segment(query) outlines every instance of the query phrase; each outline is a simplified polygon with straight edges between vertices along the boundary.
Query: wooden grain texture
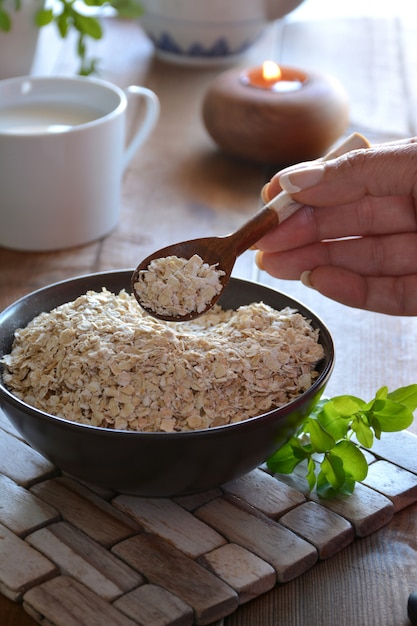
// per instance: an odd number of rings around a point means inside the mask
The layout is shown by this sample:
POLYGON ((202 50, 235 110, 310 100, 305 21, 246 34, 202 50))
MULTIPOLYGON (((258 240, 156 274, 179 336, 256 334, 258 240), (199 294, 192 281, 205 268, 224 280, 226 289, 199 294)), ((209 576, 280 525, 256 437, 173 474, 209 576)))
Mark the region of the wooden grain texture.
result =
POLYGON ((36 451, 29 447, 19 439, 1 429, 0 430, 0 473, 4 474, 18 484, 26 487, 42 479, 56 474, 56 470, 54 466, 36 451), (14 461, 12 465, 8 461, 11 457, 14 461))
POLYGON ((353 527, 347 520, 324 507, 320 506, 313 502, 306 502, 290 511, 279 518, 279 522, 313 544, 317 548, 320 559, 325 559, 332 556, 344 548, 352 542, 354 537, 354 531, 353 527))
POLYGON ((54 521, 59 520, 59 515, 56 510, 4 475, 0 473, 0 492, 1 496, 0 513, 0 522, 11 530, 16 536, 23 537, 33 531, 54 521))
POLYGON ((170 500, 158 498, 142 498, 120 495, 112 503, 121 510, 134 518, 143 528, 164 538, 188 556, 195 558, 222 545, 226 542, 222 536, 177 504, 170 500))
MULTIPOLYGON (((348 93, 350 101, 350 122, 353 127, 374 139, 377 135, 379 140, 388 140, 411 135, 404 70, 401 66, 403 54, 402 27, 398 20, 375 14, 375 16, 340 18, 332 19, 331 28, 325 20, 316 20, 312 27, 308 22, 288 24, 283 34, 281 62, 312 69, 320 67, 322 71, 338 78, 348 93), (337 41, 343 49, 343 55, 334 55, 334 46, 337 41)), ((416 32, 416 25, 408 21, 410 30, 416 32)))
POLYGON ((59 522, 34 532, 26 538, 27 543, 36 549, 59 567, 61 573, 72 577, 80 582, 99 596, 110 602, 136 587, 144 583, 144 578, 137 572, 133 570, 98 543, 94 541, 76 528, 64 522, 59 522))
POLYGON ((151 584, 146 584, 124 595, 113 603, 115 607, 120 609, 125 614, 133 619, 141 626, 168 626, 192 626, 194 617, 193 609, 177 596, 157 585, 151 584))
POLYGON ((18 537, 4 526, 0 525, 0 593, 15 601, 20 601, 25 591, 34 586, 58 574, 58 570, 52 562, 40 554, 24 541, 18 537))
POLYGON ((416 452, 417 438, 409 437, 408 432, 399 432, 397 433, 382 434, 381 439, 375 441, 372 450, 376 455, 388 460, 403 468, 412 472, 417 473, 417 457, 416 452))
POLYGON ((265 516, 244 510, 234 505, 222 496, 200 507, 195 513, 197 517, 205 521, 215 528, 229 540, 249 549, 257 555, 271 564, 277 572, 277 581, 286 582, 306 571, 316 563, 318 556, 316 549, 311 545, 287 529, 271 520, 265 516))
POLYGON ((31 491, 40 498, 58 510, 64 520, 69 522, 104 546, 108 547, 140 530, 140 526, 108 503, 97 496, 90 490, 71 479, 61 477, 34 486, 31 491))
POLYGON ((236 544, 229 543, 201 557, 200 562, 207 567, 238 592, 240 605, 247 602, 273 588, 276 583, 276 573, 273 567, 268 563, 251 552, 236 544))
POLYGON ((237 497, 242 498, 249 504, 271 517, 278 517, 297 505, 305 501, 305 497, 298 491, 273 478, 272 476, 260 469, 255 470, 238 479, 228 483, 223 486, 224 491, 237 497))
POLYGON ((39 623, 57 626, 95 626, 107 624, 114 626, 136 626, 135 622, 120 612, 113 606, 95 594, 73 578, 65 576, 59 576, 45 583, 26 593, 24 599, 25 608, 39 623))
POLYGON ((381 493, 391 500, 394 506, 394 511, 396 512, 408 506, 415 501, 417 493, 417 476, 386 461, 381 460, 374 463, 369 467, 368 475, 363 482, 366 485, 381 493))
POLYGON ((144 533, 120 543, 113 548, 113 552, 123 558, 128 563, 142 572, 151 583, 158 584, 179 597, 194 609, 194 622, 198 625, 208 624, 229 614, 238 606, 238 597, 235 591, 225 583, 166 541, 154 535, 144 533))

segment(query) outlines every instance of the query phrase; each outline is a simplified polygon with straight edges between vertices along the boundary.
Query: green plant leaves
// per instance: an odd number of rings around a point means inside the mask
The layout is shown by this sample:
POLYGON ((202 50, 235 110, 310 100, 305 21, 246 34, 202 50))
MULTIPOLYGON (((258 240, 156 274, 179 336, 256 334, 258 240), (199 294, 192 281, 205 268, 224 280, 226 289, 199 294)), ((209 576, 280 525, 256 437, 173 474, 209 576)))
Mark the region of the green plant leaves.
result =
MULTIPOLYGON (((54 22, 61 37, 65 38, 72 29, 78 34, 76 49, 80 61, 79 74, 86 75, 97 73, 97 59, 89 58, 87 43, 88 39, 98 40, 102 38, 103 31, 100 19, 83 11, 82 5, 93 7, 112 7, 121 18, 137 18, 143 14, 143 7, 138 0, 85 0, 82 4, 74 0, 60 0, 51 8, 42 8, 36 12, 34 20, 36 26, 40 28, 54 22)), ((0 1, 0 31, 7 32, 11 30, 12 22, 9 12, 4 9, 0 1)), ((15 9, 20 9, 21 0, 15 0, 15 9)))
POLYGON ((301 462, 307 460, 307 470, 306 477, 310 490, 316 489, 318 494, 323 497, 332 497, 338 494, 349 494, 353 492, 356 482, 364 480, 368 471, 367 460, 360 447, 371 448, 375 437, 379 439, 382 433, 402 430, 409 427, 413 420, 413 413, 417 408, 417 383, 389 392, 387 387, 381 387, 369 403, 354 396, 346 395, 320 401, 305 420, 293 437, 267 460, 267 466, 273 473, 291 474, 301 462))
POLYGON ((0 6, 0 30, 5 32, 9 32, 11 28, 11 19, 9 14, 0 6))
POLYGON ((129 18, 137 18, 143 15, 143 7, 139 4, 137 0, 112 0, 111 4, 117 12, 120 17, 129 18))

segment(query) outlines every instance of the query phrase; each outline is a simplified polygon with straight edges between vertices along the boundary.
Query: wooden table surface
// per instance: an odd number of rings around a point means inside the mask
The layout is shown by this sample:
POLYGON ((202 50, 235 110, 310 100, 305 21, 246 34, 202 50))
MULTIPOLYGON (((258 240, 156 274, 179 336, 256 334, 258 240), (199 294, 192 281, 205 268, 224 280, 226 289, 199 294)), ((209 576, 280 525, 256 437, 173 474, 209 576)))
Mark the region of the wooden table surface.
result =
MULTIPOLYGON (((205 130, 201 117, 202 98, 210 83, 223 68, 193 68, 169 65, 154 58, 152 46, 136 23, 108 19, 105 38, 95 46, 97 55, 101 57, 101 76, 120 85, 143 84, 154 90, 161 100, 161 119, 147 146, 136 155, 125 174, 121 203, 121 218, 118 227, 104 239, 76 249, 36 254, 0 249, 0 309, 34 289, 71 276, 108 269, 132 268, 152 251, 171 242, 206 234, 226 234, 238 226, 260 206, 260 189, 277 167, 273 165, 263 166, 226 157, 219 152, 205 130)), ((272 25, 266 35, 247 55, 241 65, 254 65, 269 57, 285 64, 328 72, 339 78, 347 89, 351 104, 351 121, 349 131, 358 130, 376 142, 417 135, 417 17, 414 9, 409 13, 390 8, 391 14, 366 12, 366 3, 357 3, 362 14, 351 11, 349 15, 337 14, 326 0, 309 0, 287 20, 272 25)), ((228 626, 336 626, 399 626, 407 624, 406 605, 408 594, 417 588, 417 505, 412 505, 396 515, 391 523, 376 533, 353 544, 329 560, 320 562, 304 575, 242 606, 223 622, 228 626)), ((260 281, 278 288, 303 301, 324 319, 334 336, 337 358, 334 373, 328 387, 328 395, 349 393, 369 399, 381 385, 387 384, 390 389, 417 382, 417 319, 397 318, 350 309, 330 301, 298 284, 275 280, 255 268, 251 251, 239 258, 233 275, 260 281)), ((71 42, 59 43, 52 31, 44 31, 34 70, 34 74, 72 74, 76 67, 71 42), (57 56, 49 54, 56 47, 57 56)), ((27 626, 35 623, 21 607, 0 596, 0 626, 27 626)), ((132 112, 131 124, 140 112, 132 112)))

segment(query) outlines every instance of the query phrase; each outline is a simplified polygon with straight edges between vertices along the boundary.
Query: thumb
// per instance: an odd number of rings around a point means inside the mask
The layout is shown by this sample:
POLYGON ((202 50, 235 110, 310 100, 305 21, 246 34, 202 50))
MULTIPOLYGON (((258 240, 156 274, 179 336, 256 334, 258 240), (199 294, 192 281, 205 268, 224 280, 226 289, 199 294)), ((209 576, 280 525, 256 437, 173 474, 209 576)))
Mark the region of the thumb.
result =
POLYGON ((285 169, 275 175, 270 184, 268 195, 272 195, 276 189, 283 188, 299 203, 317 206, 329 206, 348 203, 359 199, 366 195, 378 197, 386 196, 409 195, 417 196, 417 139, 411 139, 407 144, 388 144, 362 150, 356 150, 329 161, 305 163, 285 169))

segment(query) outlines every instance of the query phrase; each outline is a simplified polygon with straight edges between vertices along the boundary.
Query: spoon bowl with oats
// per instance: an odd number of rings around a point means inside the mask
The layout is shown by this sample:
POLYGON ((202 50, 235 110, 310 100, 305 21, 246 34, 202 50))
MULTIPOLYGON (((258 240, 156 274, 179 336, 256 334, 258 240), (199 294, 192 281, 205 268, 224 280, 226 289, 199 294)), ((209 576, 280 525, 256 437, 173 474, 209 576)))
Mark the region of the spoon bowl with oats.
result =
MULTIPOLYGON (((175 322, 195 319, 213 307, 219 299, 228 283, 237 258, 271 230, 275 228, 299 209, 301 205, 294 201, 287 192, 283 191, 265 205, 235 232, 221 237, 210 236, 181 242, 170 245, 151 254, 138 265, 131 278, 131 286, 133 294, 143 309, 158 319, 175 322)), ((360 134, 354 133, 339 146, 323 157, 322 160, 329 160, 352 150, 369 147, 368 141, 360 134)))
MULTIPOLYGON (((267 232, 279 223, 279 212, 273 208, 270 202, 236 232, 222 237, 207 237, 186 241, 168 246, 150 255, 137 267, 132 276, 131 284, 133 293, 143 309, 155 317, 167 321, 188 321, 199 316, 214 306, 220 297, 230 278, 237 257, 262 237, 267 232)), ((287 206, 295 206, 294 202, 288 200, 289 196, 285 193, 287 206)))

